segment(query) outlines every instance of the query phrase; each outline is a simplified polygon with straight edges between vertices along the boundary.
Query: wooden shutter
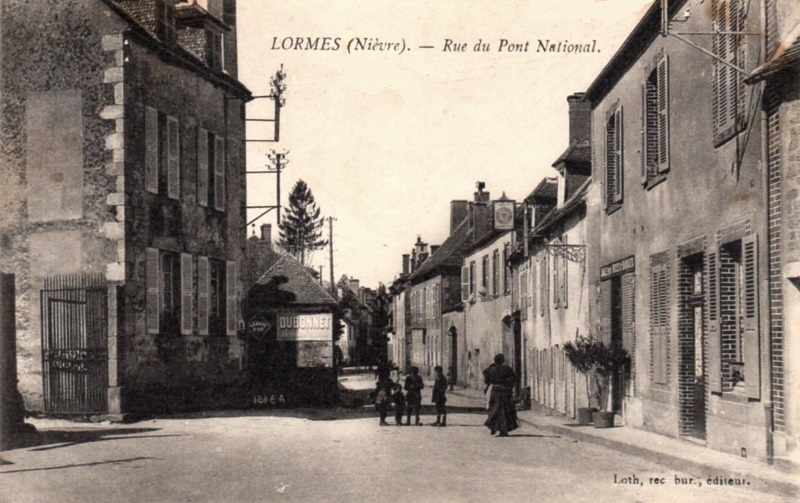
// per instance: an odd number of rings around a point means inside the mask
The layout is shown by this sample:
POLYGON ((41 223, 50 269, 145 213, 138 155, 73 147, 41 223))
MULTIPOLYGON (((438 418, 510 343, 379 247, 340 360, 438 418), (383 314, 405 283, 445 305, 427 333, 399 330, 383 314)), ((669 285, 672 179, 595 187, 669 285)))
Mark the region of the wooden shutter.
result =
POLYGON ((174 117, 168 115, 166 125, 167 181, 167 194, 169 198, 175 199, 179 199, 180 193, 180 173, 179 150, 179 128, 178 120, 174 117))
POLYGON ((462 266, 461 271, 461 298, 463 302, 467 302, 469 299, 469 283, 470 285, 469 276, 469 266, 462 266))
POLYGON ((718 261, 719 253, 718 248, 714 247, 707 252, 707 268, 706 275, 708 279, 707 296, 708 328, 708 371, 709 392, 722 393, 721 356, 721 342, 719 300, 719 265, 718 261))
POLYGON ((614 114, 615 120, 614 122, 616 131, 614 137, 616 177, 617 183, 616 181, 614 196, 614 202, 618 203, 622 201, 623 195, 623 186, 624 182, 623 163, 623 122, 622 107, 619 107, 614 114))
POLYGON ((560 306, 561 301, 560 276, 560 271, 561 261, 558 253, 562 251, 559 245, 561 244, 560 239, 556 239, 554 243, 556 247, 555 249, 555 253, 551 255, 553 257, 552 262, 552 274, 553 280, 552 284, 553 288, 553 305, 557 310, 560 306))
POLYGON ((202 128, 198 128, 197 145, 197 200, 199 205, 204 206, 208 206, 209 179, 208 152, 208 131, 202 128))
POLYGON ((641 85, 641 107, 642 105, 640 125, 641 129, 640 172, 640 180, 643 185, 648 182, 648 116, 649 110, 647 96, 647 83, 641 85))
POLYGON ((536 314, 537 310, 537 294, 536 290, 538 285, 537 279, 537 270, 533 262, 530 262, 531 282, 531 310, 532 316, 536 314))
POLYGON ((233 261, 228 261, 226 271, 226 301, 227 335, 234 337, 237 333, 238 312, 237 308, 238 304, 237 292, 238 278, 238 272, 237 263, 233 261))
POLYGON ((600 336, 605 341, 611 341, 611 317, 612 311, 611 280, 603 280, 600 285, 599 305, 600 315, 600 336))
POLYGON ((650 275, 650 297, 651 347, 651 369, 653 382, 661 384, 668 384, 668 355, 669 347, 668 343, 669 337, 669 286, 668 269, 666 263, 652 265, 650 275))
POLYGON ((606 123, 606 139, 605 143, 606 155, 606 206, 611 206, 615 199, 616 190, 616 186, 618 182, 618 174, 616 164, 615 148, 616 142, 616 134, 615 117, 613 114, 606 123))
POLYGON ((145 188, 147 192, 158 194, 159 164, 159 143, 158 120, 158 114, 157 110, 149 106, 145 106, 145 174, 145 188))
POLYGON ((181 255, 181 333, 185 335, 191 334, 193 329, 193 304, 194 300, 193 281, 193 262, 192 255, 183 253, 181 255))
POLYGON ((549 277, 547 263, 547 255, 542 254, 540 261, 540 283, 541 281, 540 290, 541 295, 540 298, 540 315, 544 316, 549 304, 549 283, 548 279, 549 277))
POLYGON ((622 275, 621 280, 621 293, 622 307, 621 314, 623 346, 630 352, 631 360, 630 379, 627 387, 628 396, 635 396, 635 376, 636 366, 634 361, 636 350, 635 311, 635 273, 631 272, 622 275))
POLYGON ((209 261, 208 257, 198 256, 197 286, 197 319, 198 333, 201 335, 208 335, 209 331, 209 279, 210 281, 209 261))
POLYGON ((657 71, 657 100, 658 140, 657 144, 658 152, 658 172, 663 173, 669 169, 669 107, 668 64, 668 56, 664 55, 658 62, 657 71))
POLYGON ((758 248, 756 235, 750 235, 742 238, 742 250, 744 277, 743 338, 744 373, 747 397, 756 399, 760 398, 760 342, 758 322, 759 315, 758 291, 759 287, 758 274, 758 248))
POLYGON ((561 258, 562 263, 560 284, 561 290, 561 304, 563 308, 567 308, 568 304, 568 261, 568 239, 566 233, 562 238, 562 242, 564 253, 561 258))
POLYGON ((221 211, 225 211, 225 139, 219 136, 214 136, 215 144, 214 169, 214 188, 215 198, 214 196, 215 209, 221 211))
POLYGON ((161 276, 160 267, 160 253, 158 249, 152 248, 147 248, 145 257, 146 261, 145 265, 146 271, 146 328, 148 334, 158 334, 160 329, 160 294, 161 296, 160 281, 161 276))

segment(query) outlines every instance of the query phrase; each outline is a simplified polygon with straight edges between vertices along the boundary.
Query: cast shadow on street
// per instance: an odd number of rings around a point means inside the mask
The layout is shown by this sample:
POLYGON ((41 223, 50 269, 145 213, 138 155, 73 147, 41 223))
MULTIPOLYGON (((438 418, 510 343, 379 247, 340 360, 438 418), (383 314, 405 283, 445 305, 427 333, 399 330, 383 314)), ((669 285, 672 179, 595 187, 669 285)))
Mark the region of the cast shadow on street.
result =
POLYGON ((41 430, 30 445, 36 445, 30 451, 44 451, 73 446, 79 444, 104 441, 119 440, 136 440, 144 438, 150 438, 184 436, 172 434, 152 435, 139 435, 137 434, 159 431, 159 428, 111 428, 107 429, 83 429, 41 430))
POLYGON ((14 470, 0 470, 0 475, 27 472, 43 471, 65 469, 65 468, 86 467, 108 464, 116 464, 127 463, 145 460, 156 460, 161 458, 149 457, 133 457, 135 458, 130 458, 97 462, 87 463, 82 463, 36 468, 30 468, 14 470))

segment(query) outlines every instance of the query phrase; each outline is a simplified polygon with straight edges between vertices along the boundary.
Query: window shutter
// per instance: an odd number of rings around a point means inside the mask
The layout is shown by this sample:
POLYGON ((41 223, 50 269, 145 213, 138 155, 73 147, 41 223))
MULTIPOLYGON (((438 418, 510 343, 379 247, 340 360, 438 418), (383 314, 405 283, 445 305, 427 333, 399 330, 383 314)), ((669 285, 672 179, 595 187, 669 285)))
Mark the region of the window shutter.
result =
POLYGON ((647 100, 647 85, 642 83, 641 90, 641 103, 642 107, 641 116, 641 144, 640 159, 641 163, 640 170, 640 180, 642 184, 646 184, 648 181, 648 168, 647 164, 648 160, 648 123, 647 118, 649 110, 647 100))
POLYGON ((160 329, 160 253, 158 249, 152 248, 147 248, 145 257, 146 261, 145 265, 146 271, 146 328, 148 334, 158 334, 160 329))
POLYGON ((225 140, 220 136, 215 136, 214 179, 214 188, 215 196, 214 200, 216 209, 220 211, 225 211, 225 140))
POLYGON ((749 235, 742 239, 743 260, 744 268, 744 312, 743 322, 744 326, 743 341, 744 371, 747 397, 756 399, 760 398, 760 351, 758 322, 759 318, 758 291, 758 251, 756 235, 749 235))
POLYGON ((669 96, 668 73, 668 56, 664 55, 658 62, 657 73, 657 86, 658 136, 658 172, 663 173, 669 169, 669 96))
POLYGON ((158 114, 157 110, 145 105, 145 188, 147 192, 158 194, 159 160, 158 143, 159 143, 158 120, 158 114))
POLYGON ((623 123, 622 106, 614 113, 615 119, 615 145, 614 143, 615 150, 614 154, 615 158, 616 176, 616 182, 614 196, 614 202, 618 203, 622 201, 623 195, 624 174, 623 173, 623 154, 622 150, 623 142, 623 123))
POLYGON ((707 255, 707 267, 706 276, 708 280, 707 295, 708 329, 708 379, 710 392, 718 393, 722 393, 721 362, 721 339, 719 313, 719 267, 718 262, 719 252, 717 247, 710 249, 707 255))
POLYGON ((606 140, 605 144, 606 152, 606 205, 609 206, 613 203, 615 199, 617 181, 617 175, 616 158, 614 154, 616 143, 616 127, 614 123, 615 118, 613 115, 606 124, 606 140))
POLYGON ((669 281, 667 264, 665 263, 660 265, 658 272, 658 290, 659 318, 659 358, 660 382, 666 384, 669 382, 669 369, 668 362, 670 326, 669 325, 670 310, 669 297, 669 281))
POLYGON ((181 333, 185 335, 191 335, 193 328, 193 304, 194 300, 193 283, 193 262, 192 255, 183 253, 181 255, 181 333))
POLYGON ((566 247, 568 244, 568 239, 566 233, 562 239, 562 245, 564 245, 564 253, 561 258, 562 262, 561 279, 561 304, 563 308, 567 308, 568 304, 567 300, 568 290, 568 257, 567 253, 568 249, 566 247))
POLYGON ((611 302, 611 280, 603 280, 600 285, 599 305, 600 311, 600 335, 603 340, 607 341, 611 341, 611 313, 612 309, 611 302))
POLYGON ((541 295, 540 300, 540 315, 544 316, 549 303, 549 298, 548 294, 549 290, 548 279, 549 277, 547 265, 547 256, 543 254, 540 261, 540 276, 541 286, 540 291, 541 295))
POLYGON ((208 257, 198 256, 197 286, 197 317, 198 333, 201 335, 208 335, 209 331, 209 281, 210 277, 209 270, 209 261, 208 257))
POLYGON ((179 133, 178 120, 174 117, 168 115, 166 124, 167 154, 167 194, 169 198, 175 199, 179 199, 180 195, 180 173, 179 150, 179 133))
MULTIPOLYGON (((560 307, 560 265, 561 263, 558 255, 553 255, 552 266, 552 270, 553 280, 552 284, 553 288, 553 305, 556 309, 560 307)), ((560 240, 555 240, 555 244, 557 247, 560 243, 560 240)), ((556 248, 557 251, 561 248, 556 248)))
POLYGON ((462 266, 461 271, 461 298, 464 303, 469 300, 469 266, 462 266))
POLYGON ((209 190, 208 185, 209 181, 208 150, 208 131, 202 128, 198 128, 197 145, 197 157, 198 161, 197 168, 197 200, 199 205, 204 206, 208 206, 208 194, 209 190))
POLYGON ((537 270, 534 264, 532 262, 530 267, 531 275, 531 311, 533 316, 537 311, 537 294, 536 289, 538 285, 537 280, 537 270))
POLYGON ((233 261, 228 261, 226 271, 226 307, 227 329, 227 335, 234 337, 237 333, 238 309, 237 311, 238 301, 237 295, 238 273, 237 263, 233 261))

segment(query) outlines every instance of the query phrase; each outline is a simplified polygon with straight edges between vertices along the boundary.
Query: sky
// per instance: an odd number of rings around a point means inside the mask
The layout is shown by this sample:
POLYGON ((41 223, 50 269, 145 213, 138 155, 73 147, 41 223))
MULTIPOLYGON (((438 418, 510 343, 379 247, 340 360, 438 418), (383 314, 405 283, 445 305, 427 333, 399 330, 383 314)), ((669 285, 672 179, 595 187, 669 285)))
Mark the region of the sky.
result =
MULTIPOLYGON (((586 90, 648 8, 651 0, 391 0, 284 1, 238 0, 239 79, 257 96, 270 93, 270 78, 282 64, 287 74, 286 104, 281 113, 280 143, 247 143, 247 170, 262 170, 268 163, 268 151, 287 152, 288 163, 281 177, 281 205, 288 206, 288 193, 299 178, 308 184, 324 217, 333 217, 334 278, 347 275, 372 288, 392 282, 402 270, 402 253, 409 253, 418 236, 431 245, 441 244, 448 236, 450 200, 472 199, 476 181, 483 181, 493 200, 505 193, 510 199, 521 200, 546 176, 555 176, 551 165, 568 146, 568 95, 586 90), (541 51, 542 44, 592 44, 596 52, 541 51), (357 40, 381 47, 389 45, 389 50, 356 50, 357 40), (324 37, 329 37, 330 50, 322 50, 324 37), (316 50, 307 48, 316 40, 316 50)), ((275 175, 251 174, 248 178, 248 206, 276 204, 275 175)), ((247 118, 273 118, 273 101, 259 98, 247 104, 247 118)), ((248 122, 248 140, 271 138, 271 123, 248 122)), ((326 279, 330 277, 328 248, 313 253, 313 263, 326 279)), ((275 211, 269 213, 254 224, 271 223, 277 235, 275 211)), ((248 221, 264 210, 248 210, 248 221)))

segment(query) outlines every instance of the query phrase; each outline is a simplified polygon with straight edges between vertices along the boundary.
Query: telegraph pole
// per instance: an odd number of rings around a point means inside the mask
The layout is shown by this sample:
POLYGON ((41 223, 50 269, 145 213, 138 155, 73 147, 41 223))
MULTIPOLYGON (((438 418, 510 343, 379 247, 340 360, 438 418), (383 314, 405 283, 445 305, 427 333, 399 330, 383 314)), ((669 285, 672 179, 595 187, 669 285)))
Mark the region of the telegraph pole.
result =
POLYGON ((328 217, 329 231, 329 268, 330 272, 331 292, 332 296, 336 299, 337 295, 336 287, 334 277, 334 271, 333 248, 333 217, 328 217))

